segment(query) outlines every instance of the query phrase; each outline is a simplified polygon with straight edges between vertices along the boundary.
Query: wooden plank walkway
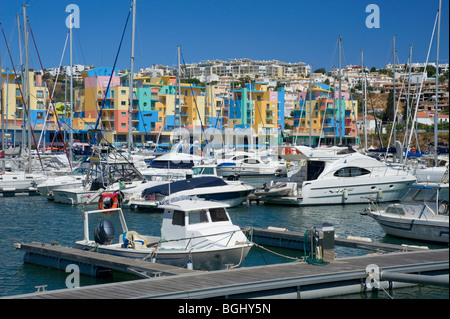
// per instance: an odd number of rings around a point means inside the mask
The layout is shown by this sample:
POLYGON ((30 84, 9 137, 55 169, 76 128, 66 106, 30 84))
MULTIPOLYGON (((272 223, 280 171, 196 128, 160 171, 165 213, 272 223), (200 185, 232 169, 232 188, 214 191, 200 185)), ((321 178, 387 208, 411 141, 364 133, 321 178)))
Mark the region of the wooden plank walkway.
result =
POLYGON ((319 266, 300 262, 252 267, 246 267, 229 270, 206 272, 193 272, 170 276, 152 278, 133 281, 51 291, 34 294, 7 297, 7 298, 44 299, 69 299, 73 298, 94 299, 128 298, 132 299, 175 298, 197 298, 234 297, 243 298, 260 294, 269 296, 278 290, 296 292, 316 286, 336 286, 350 284, 360 284, 362 290, 367 276, 366 267, 371 264, 377 265, 380 269, 408 273, 416 273, 429 274, 439 272, 448 274, 449 264, 449 249, 439 249, 374 255, 337 259, 330 264, 319 266))
MULTIPOLYGON (((255 228, 243 227, 243 229, 248 229, 253 242, 258 243, 259 245, 300 250, 303 250, 304 246, 304 233, 273 228, 255 228)), ((405 246, 386 243, 372 242, 356 239, 358 238, 350 239, 334 237, 335 245, 384 252, 393 252, 423 250, 423 248, 411 246, 405 246)))

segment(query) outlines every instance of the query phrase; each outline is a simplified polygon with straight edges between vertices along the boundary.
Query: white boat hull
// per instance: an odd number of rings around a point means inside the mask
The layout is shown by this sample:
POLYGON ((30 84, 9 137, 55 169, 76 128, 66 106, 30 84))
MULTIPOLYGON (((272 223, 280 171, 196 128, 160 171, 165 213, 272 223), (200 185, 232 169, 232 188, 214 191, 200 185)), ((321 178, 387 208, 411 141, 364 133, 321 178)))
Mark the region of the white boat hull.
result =
POLYGON ((368 215, 376 220, 381 227, 385 232, 385 233, 393 236, 415 240, 448 244, 449 242, 449 223, 444 221, 433 221, 414 219, 402 218, 398 218, 377 214, 372 212, 368 215))
POLYGON ((300 205, 346 204, 363 203, 367 203, 369 197, 378 202, 388 202, 400 200, 406 194, 410 187, 415 181, 415 179, 406 178, 402 179, 386 177, 374 178, 362 180, 352 184, 348 182, 344 183, 338 180, 317 180, 312 183, 304 182, 301 192, 302 201, 300 205))
MULTIPOLYGON (((87 204, 88 200, 92 195, 96 193, 95 191, 88 191, 82 188, 77 189, 57 189, 53 190, 53 194, 54 202, 57 203, 67 204, 74 205, 83 204, 87 204)), ((93 201, 89 204, 97 204, 97 201, 93 201)))
POLYGON ((270 167, 266 168, 263 166, 253 165, 255 166, 249 166, 241 165, 237 164, 236 166, 223 166, 217 165, 217 174, 224 177, 236 175, 241 176, 285 176, 287 172, 285 168, 281 167, 277 168, 270 167))
POLYGON ((224 269, 226 264, 233 265, 239 265, 246 257, 252 245, 251 244, 239 245, 212 250, 208 249, 204 250, 158 249, 157 254, 153 254, 154 248, 143 248, 139 249, 129 248, 123 248, 119 244, 103 246, 97 245, 93 242, 87 243, 83 241, 76 242, 76 247, 80 249, 89 250, 95 249, 96 252, 118 256, 131 258, 144 259, 150 262, 154 262, 173 266, 186 268, 189 259, 191 259, 193 265, 193 269, 204 270, 213 270, 224 269), (152 261, 151 256, 155 257, 152 261))

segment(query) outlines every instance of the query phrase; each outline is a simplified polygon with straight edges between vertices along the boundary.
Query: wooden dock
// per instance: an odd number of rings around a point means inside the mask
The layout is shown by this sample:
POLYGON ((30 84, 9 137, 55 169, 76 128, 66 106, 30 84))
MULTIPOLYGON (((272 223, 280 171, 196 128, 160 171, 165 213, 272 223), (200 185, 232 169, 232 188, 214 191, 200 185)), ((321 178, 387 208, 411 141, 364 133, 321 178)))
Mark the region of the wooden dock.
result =
MULTIPOLYGON (((323 289, 335 289, 335 293, 342 294, 349 287, 357 287, 357 292, 366 290, 367 265, 375 265, 385 271, 414 274, 419 273, 423 275, 446 275, 448 280, 449 260, 449 249, 438 249, 390 253, 338 259, 326 265, 313 265, 302 262, 298 262, 206 272, 182 270, 178 268, 169 270, 163 265, 153 264, 143 261, 135 261, 141 268, 143 263, 147 263, 151 269, 161 270, 163 266, 166 272, 161 276, 125 282, 82 287, 74 289, 66 289, 6 297, 10 299, 14 298, 27 299, 71 299, 75 298, 92 299, 115 299, 120 298, 129 299, 188 298, 218 298, 283 297, 305 298, 309 293, 323 289)), ((105 261, 110 258, 98 253, 100 260, 104 260, 102 265, 120 268, 124 266, 115 266, 113 261, 105 261)), ((69 254, 75 249, 53 246, 57 250, 69 254)), ((22 248, 32 249, 39 248, 39 244, 28 245, 22 244, 22 248)), ((93 259, 96 253, 91 252, 88 257, 93 259)))
POLYGON ((67 247, 40 243, 25 243, 21 244, 15 244, 16 248, 25 251, 24 261, 28 263, 33 263, 57 269, 65 269, 67 265, 74 263, 78 265, 81 273, 92 276, 100 276, 109 274, 111 270, 115 270, 123 272, 130 273, 146 278, 157 276, 170 276, 193 272, 192 270, 160 264, 142 260, 104 254, 67 247))
MULTIPOLYGON (((249 230, 252 241, 259 244, 258 245, 299 250, 303 250, 304 246, 304 233, 297 232, 279 228, 252 228, 244 227, 245 230, 249 230)), ((334 239, 335 245, 340 246, 356 248, 379 252, 393 252, 423 250, 423 248, 415 246, 396 245, 387 243, 371 242, 370 239, 353 237, 354 238, 341 238, 335 237, 334 239)))

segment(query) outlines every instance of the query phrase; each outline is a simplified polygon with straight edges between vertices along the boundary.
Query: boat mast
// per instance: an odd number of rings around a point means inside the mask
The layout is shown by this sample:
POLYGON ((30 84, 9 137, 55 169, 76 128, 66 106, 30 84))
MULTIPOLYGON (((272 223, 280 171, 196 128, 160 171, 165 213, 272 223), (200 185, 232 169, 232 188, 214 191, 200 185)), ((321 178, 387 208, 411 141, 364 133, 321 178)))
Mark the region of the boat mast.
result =
POLYGON ((131 160, 132 136, 132 129, 133 131, 132 124, 133 102, 133 88, 134 74, 133 76, 134 70, 134 58, 135 36, 135 29, 136 7, 136 0, 133 0, 132 7, 133 5, 133 17, 132 30, 131 53, 131 63, 129 81, 129 117, 128 152, 128 160, 131 160))
POLYGON ((339 129, 338 127, 339 135, 339 143, 341 146, 343 142, 342 139, 342 127, 341 123, 342 119, 341 106, 341 75, 342 71, 341 64, 341 36, 339 36, 339 79, 339 112, 338 116, 339 118, 339 129))
MULTIPOLYGON (((180 116, 181 106, 181 83, 180 85, 181 79, 181 47, 177 45, 177 68, 178 72, 177 73, 178 75, 177 82, 178 102, 175 107, 175 118, 174 116, 175 121, 174 125, 175 127, 178 122, 178 127, 181 128, 181 120, 180 116)), ((205 90, 205 100, 207 95, 205 90)))
MULTIPOLYGON (((22 5, 23 9, 24 30, 25 52, 25 68, 24 77, 22 83, 24 90, 24 99, 26 96, 26 103, 24 102, 24 109, 26 109, 28 113, 28 159, 29 157, 28 172, 31 173, 32 171, 31 146, 31 132, 32 126, 31 128, 30 109, 30 103, 29 80, 29 50, 28 35, 27 20, 26 7, 29 5, 22 5), (26 104, 26 108, 25 105, 26 104)), ((38 145, 36 145, 37 150, 38 152, 38 145)))
POLYGON ((70 109, 70 115, 69 148, 69 160, 72 161, 73 157, 73 115, 74 111, 73 104, 73 25, 72 21, 73 17, 71 12, 70 21, 69 35, 70 37, 70 106, 69 111, 70 109))
POLYGON ((441 0, 439 0, 438 19, 437 41, 436 52, 436 86, 435 91, 436 89, 435 98, 435 104, 434 125, 435 129, 434 130, 434 153, 435 167, 439 166, 438 165, 438 155, 437 151, 438 145, 438 136, 437 132, 438 120, 438 97, 439 75, 439 50, 440 34, 440 30, 441 8, 441 0))
POLYGON ((393 140, 395 144, 396 138, 396 130, 395 126, 396 120, 396 110, 397 112, 396 105, 396 88, 395 84, 396 80, 395 71, 395 36, 393 36, 393 106, 394 110, 393 121, 393 140))
MULTIPOLYGON (((0 54, 0 104, 1 118, 2 134, 2 138, 1 142, 2 146, 2 150, 4 150, 6 149, 5 136, 5 124, 4 113, 3 94, 3 77, 1 67, 1 51, 0 54)), ((5 163, 6 162, 2 161, 2 169, 5 170, 5 163)), ((8 102, 6 99, 6 103, 8 102)), ((7 76, 8 78, 8 73, 7 76)))
POLYGON ((312 137, 311 133, 312 127, 312 89, 312 62, 310 65, 310 76, 309 95, 310 104, 309 111, 309 146, 312 147, 312 137))
MULTIPOLYGON (((404 144, 406 144, 407 140, 408 133, 408 129, 409 123, 408 125, 410 114, 410 92, 411 76, 412 56, 412 50, 413 46, 411 44, 410 48, 409 59, 409 63, 408 82, 407 96, 406 105, 407 112, 406 121, 406 126, 405 131, 404 144)), ((409 149, 409 145, 407 145, 406 149, 409 149)), ((413 127, 412 125, 411 132, 412 134, 413 127)), ((414 123, 411 124, 414 125, 414 123)), ((406 155, 405 158, 406 160, 406 155)))
MULTIPOLYGON (((18 30, 19 53, 20 59, 20 69, 22 81, 23 84, 24 74, 24 69, 23 62, 22 47, 21 38, 20 21, 19 14, 16 15, 17 20, 18 30)), ((20 145, 21 143, 21 155, 24 150, 25 140, 25 116, 24 101, 22 101, 22 125, 21 140, 20 145)))
POLYGON ((364 147, 366 153, 368 149, 367 140, 367 127, 366 129, 367 123, 367 101, 366 82, 364 69, 363 56, 363 52, 361 49, 361 78, 362 82, 363 98, 363 106, 364 110, 363 117, 363 127, 364 143, 364 147))

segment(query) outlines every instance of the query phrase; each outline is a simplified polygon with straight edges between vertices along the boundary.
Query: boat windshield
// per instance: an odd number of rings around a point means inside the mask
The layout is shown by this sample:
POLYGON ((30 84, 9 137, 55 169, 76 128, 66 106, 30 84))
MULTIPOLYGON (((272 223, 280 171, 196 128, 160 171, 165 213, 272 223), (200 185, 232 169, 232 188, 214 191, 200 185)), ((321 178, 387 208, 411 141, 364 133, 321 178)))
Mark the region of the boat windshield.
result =
POLYGON ((204 223, 208 222, 207 214, 205 210, 201 210, 197 211, 190 211, 189 214, 189 223, 190 225, 195 224, 204 223))
POLYGON ((226 212, 224 208, 211 208, 209 209, 212 222, 227 221, 229 221, 229 219, 226 212))
POLYGON ((81 168, 77 168, 70 173, 70 175, 86 175, 86 173, 87 173, 89 169, 87 168, 83 168, 79 167, 81 168))
POLYGON ((192 170, 194 175, 215 175, 214 172, 214 168, 212 167, 193 167, 192 170))
POLYGON ((411 202, 422 202, 426 201, 428 202, 432 202, 436 201, 436 197, 438 193, 439 195, 439 200, 448 200, 449 197, 449 193, 448 188, 439 189, 439 193, 437 188, 432 188, 434 189, 410 189, 406 196, 405 195, 404 201, 411 202))

